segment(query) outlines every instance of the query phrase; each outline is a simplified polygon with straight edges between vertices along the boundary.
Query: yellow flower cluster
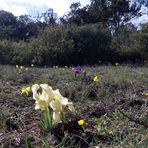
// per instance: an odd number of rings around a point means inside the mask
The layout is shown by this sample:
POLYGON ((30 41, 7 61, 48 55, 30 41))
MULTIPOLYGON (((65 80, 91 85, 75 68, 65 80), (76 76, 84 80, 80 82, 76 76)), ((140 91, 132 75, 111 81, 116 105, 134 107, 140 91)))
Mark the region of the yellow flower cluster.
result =
MULTIPOLYGON (((43 84, 37 85, 39 84, 34 84, 31 88, 31 90, 33 94, 33 98, 35 101, 35 109, 38 109, 45 110, 49 107, 51 108, 53 112, 52 117, 54 124, 57 123, 61 122, 62 113, 64 112, 64 109, 67 105, 70 111, 75 111, 73 104, 73 103, 68 101, 68 99, 62 96, 58 89, 57 90, 53 90, 52 87, 47 84, 43 84)), ((25 93, 25 90, 24 91, 25 93)))
POLYGON ((23 72, 21 71, 26 70, 27 72, 28 68, 26 68, 23 66, 16 65, 15 67, 17 67, 15 68, 19 70, 19 72, 23 72))
POLYGON ((57 65, 55 66, 52 67, 54 68, 59 68, 59 66, 57 65))

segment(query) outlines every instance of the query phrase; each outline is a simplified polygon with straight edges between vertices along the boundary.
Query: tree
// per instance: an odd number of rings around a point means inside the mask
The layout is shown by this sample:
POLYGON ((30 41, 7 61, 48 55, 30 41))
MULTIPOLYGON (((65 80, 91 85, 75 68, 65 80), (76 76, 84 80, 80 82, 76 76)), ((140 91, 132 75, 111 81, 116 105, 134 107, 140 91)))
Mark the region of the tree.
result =
POLYGON ((100 22, 105 24, 105 22, 106 24, 108 20, 110 15, 109 13, 107 0, 91 0, 91 2, 90 6, 88 10, 91 16, 92 23, 95 23, 100 22))
POLYGON ((15 31, 16 23, 17 22, 16 18, 12 13, 1 10, 0 13, 0 39, 11 39, 13 36, 15 31))
POLYGON ((57 18, 57 14, 55 13, 54 13, 53 9, 48 9, 46 12, 42 13, 41 18, 47 25, 55 25, 56 23, 57 18))
POLYGON ((93 17, 96 23, 97 22, 102 22, 104 24, 108 24, 106 25, 110 28, 112 32, 116 33, 118 31, 119 27, 131 20, 134 17, 140 14, 139 10, 140 12, 140 5, 137 5, 136 2, 132 2, 131 4, 130 0, 91 0, 91 4, 89 10, 93 17))
POLYGON ((140 5, 133 1, 132 3, 130 0, 91 0, 91 4, 85 7, 81 8, 79 7, 81 6, 80 3, 72 3, 70 7, 71 11, 65 16, 64 15, 65 19, 61 17, 62 22, 65 23, 73 23, 79 25, 89 24, 93 23, 98 23, 103 24, 104 27, 108 27, 113 32, 111 33, 116 33, 120 27, 129 22, 132 18, 137 16, 140 15, 140 11, 141 5, 140 5))
POLYGON ((77 12, 80 10, 80 6, 81 6, 80 2, 76 2, 78 3, 72 3, 70 7, 71 10, 69 14, 68 15, 68 23, 74 23, 78 25, 82 24, 81 23, 81 18, 79 13, 77 12))
POLYGON ((31 16, 26 15, 22 15, 18 17, 17 21, 16 32, 16 37, 14 37, 18 40, 25 40, 31 37, 36 36, 37 36, 40 26, 39 28, 38 23, 33 21, 30 17, 31 16))
POLYGON ((148 47, 147 49, 148 45, 148 23, 147 23, 143 25, 142 26, 141 30, 136 33, 135 34, 133 37, 132 47, 131 45, 132 52, 131 54, 133 57, 134 55, 137 61, 142 61, 143 63, 143 61, 148 59, 148 47))
POLYGON ((119 27, 121 28, 118 29, 117 35, 112 37, 112 43, 111 47, 115 50, 118 55, 117 61, 120 62, 127 62, 135 60, 133 59, 135 58, 131 58, 132 49, 133 43, 133 36, 136 32, 137 34, 137 30, 132 23, 127 24, 119 27))
POLYGON ((147 6, 148 6, 148 1, 146 0, 136 0, 134 1, 142 5, 147 6))
POLYGON ((130 21, 133 17, 140 15, 140 6, 135 3, 136 2, 130 3, 130 1, 128 0, 110 0, 111 6, 110 4, 109 10, 111 15, 109 19, 109 25, 112 29, 116 33, 120 27, 121 26, 125 24, 130 21))
POLYGON ((66 15, 64 15, 64 16, 60 18, 60 20, 62 24, 66 24, 71 23, 79 25, 83 25, 91 23, 91 17, 88 11, 89 5, 88 5, 84 7, 80 8, 81 6, 82 5, 78 2, 76 3, 72 3, 70 7, 70 12, 66 15))

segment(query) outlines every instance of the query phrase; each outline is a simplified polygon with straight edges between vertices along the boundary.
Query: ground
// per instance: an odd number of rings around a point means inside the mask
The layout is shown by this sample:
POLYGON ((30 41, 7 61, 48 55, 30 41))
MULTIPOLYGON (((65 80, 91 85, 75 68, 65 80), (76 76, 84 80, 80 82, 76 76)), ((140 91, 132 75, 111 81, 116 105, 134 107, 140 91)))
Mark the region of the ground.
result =
POLYGON ((118 66, 103 66, 86 66, 82 67, 83 71, 79 74, 75 75, 74 71, 72 67, 66 67, 62 68, 56 67, 51 68, 45 67, 47 68, 28 67, 28 69, 19 69, 14 66, 0 66, 0 148, 11 148, 15 147, 22 148, 24 147, 29 148, 35 147, 36 148, 53 148, 57 147, 61 148, 94 147, 106 147, 147 148, 148 146, 148 96, 145 94, 148 93, 148 68, 145 66, 141 67, 129 66, 123 65, 125 66, 116 65, 118 66), (45 130, 42 126, 41 122, 42 112, 41 110, 35 110, 35 100, 33 100, 32 95, 26 96, 25 94, 21 94, 21 88, 25 86, 30 86, 33 84, 42 84, 47 83, 55 89, 59 89, 62 95, 66 97, 74 103, 77 113, 76 115, 72 115, 67 109, 66 114, 67 119, 66 123, 61 123, 57 125, 51 130, 45 130), (80 119, 84 119, 84 125, 82 126, 77 124, 80 119), (99 77, 99 81, 95 82, 93 80, 94 75, 99 77))

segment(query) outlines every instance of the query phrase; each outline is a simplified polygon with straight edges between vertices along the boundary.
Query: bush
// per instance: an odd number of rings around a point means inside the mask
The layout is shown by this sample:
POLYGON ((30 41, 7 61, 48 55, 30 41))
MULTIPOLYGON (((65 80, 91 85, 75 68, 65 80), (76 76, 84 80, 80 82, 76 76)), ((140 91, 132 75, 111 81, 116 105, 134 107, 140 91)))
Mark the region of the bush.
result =
POLYGON ((143 25, 140 31, 134 34, 133 39, 133 45, 131 45, 131 50, 132 48, 131 53, 131 57, 137 62, 142 62, 148 59, 148 23, 144 25, 143 25))
POLYGON ((8 40, 3 40, 1 41, 0 42, 0 63, 3 64, 9 64, 11 60, 12 56, 12 42, 8 40))
POLYGON ((72 60, 72 63, 77 64, 94 64, 98 63, 99 59, 101 61, 107 61, 111 62, 112 57, 110 56, 113 51, 111 51, 110 46, 111 41, 111 37, 108 31, 100 26, 96 24, 94 25, 85 25, 77 28, 71 32, 71 38, 73 39, 74 43, 74 49, 71 60, 72 60))
POLYGON ((119 62, 136 63, 142 62, 143 64, 143 61, 147 60, 148 54, 148 48, 147 50, 148 44, 148 24, 143 26, 142 26, 141 30, 137 30, 132 26, 124 26, 121 28, 119 30, 117 35, 113 37, 112 44, 112 48, 114 48, 114 51, 115 49, 118 55, 117 58, 119 62))
POLYGON ((54 25, 49 26, 43 30, 40 30, 40 32, 36 38, 34 37, 26 41, 22 41, 16 42, 9 40, 4 40, 0 41, 0 64, 15 64, 28 65, 33 64, 41 66, 48 65, 48 66, 57 65, 72 65, 83 64, 81 65, 90 64, 95 64, 99 63, 99 61, 112 63, 117 62, 142 62, 147 59, 148 55, 148 48, 147 50, 148 42, 148 24, 144 25, 140 31, 137 31, 134 27, 129 25, 121 27, 116 35, 114 36, 111 35, 109 30, 102 26, 98 24, 92 24, 80 26, 69 24, 65 25, 54 25))
MULTIPOLYGON (((110 61, 114 58, 110 56, 113 52, 110 47, 111 39, 111 37, 109 33, 104 29, 97 25, 87 25, 83 26, 69 25, 62 25, 58 26, 51 26, 47 28, 42 32, 40 34, 36 40, 40 42, 40 45, 38 46, 38 50, 40 54, 42 60, 44 64, 49 65, 54 65, 56 64, 61 65, 82 64, 93 64, 98 63, 99 60, 103 61, 107 61, 112 62, 110 61)), ((32 41, 32 45, 30 47, 35 46, 33 45, 38 43, 32 41)))

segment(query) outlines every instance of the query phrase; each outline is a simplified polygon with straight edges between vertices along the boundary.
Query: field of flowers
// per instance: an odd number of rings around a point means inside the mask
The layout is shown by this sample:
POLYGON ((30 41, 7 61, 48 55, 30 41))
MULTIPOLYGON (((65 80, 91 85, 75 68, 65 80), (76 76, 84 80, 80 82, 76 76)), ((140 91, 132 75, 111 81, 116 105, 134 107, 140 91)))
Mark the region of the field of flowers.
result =
POLYGON ((122 147, 131 148, 148 148, 148 67, 144 66, 143 67, 121 66, 117 64, 113 66, 91 66, 63 67, 55 66, 51 68, 46 67, 42 68, 38 68, 33 64, 29 67, 17 66, 0 66, 0 148, 34 148, 89 148, 114 147, 118 148, 122 147))

